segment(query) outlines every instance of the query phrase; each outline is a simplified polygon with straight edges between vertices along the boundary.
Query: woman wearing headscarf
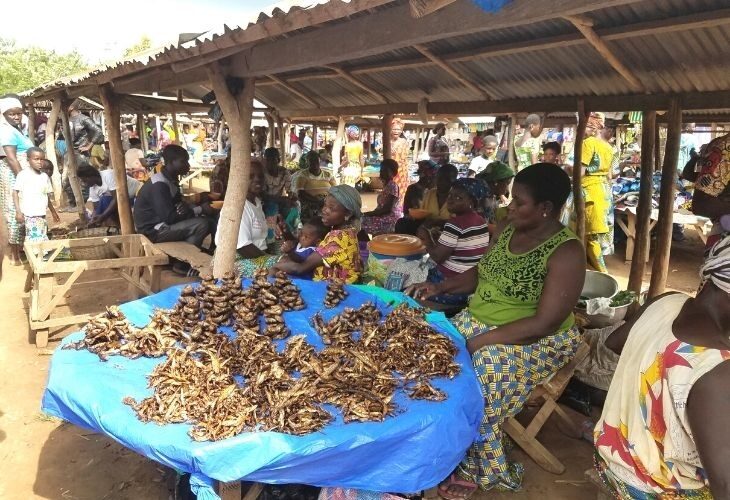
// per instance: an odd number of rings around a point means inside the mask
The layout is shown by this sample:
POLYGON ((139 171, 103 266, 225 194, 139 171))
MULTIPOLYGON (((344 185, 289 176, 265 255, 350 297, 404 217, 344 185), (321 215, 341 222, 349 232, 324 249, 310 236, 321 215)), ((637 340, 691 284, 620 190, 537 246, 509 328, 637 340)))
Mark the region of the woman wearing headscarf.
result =
POLYGON ((523 473, 522 465, 508 461, 503 445, 503 422, 521 411, 532 390, 570 361, 581 341, 573 313, 585 279, 585 253, 582 243, 559 220, 561 210, 571 190, 570 178, 559 166, 539 163, 522 170, 515 176, 506 224, 502 225, 477 265, 440 283, 422 283, 406 289, 409 294, 423 301, 440 294, 473 294, 467 308, 452 319, 452 323, 465 338, 485 401, 484 414, 477 438, 453 474, 439 486, 439 496, 450 499, 466 499, 478 488, 519 490, 523 473))
POLYGON ((582 184, 585 203, 585 218, 586 248, 588 263, 597 270, 603 272, 607 271, 603 255, 609 255, 613 253, 613 210, 611 186, 610 179, 613 156, 613 151, 610 145, 600 137, 600 131, 605 127, 605 114, 595 112, 590 114, 586 128, 586 138, 583 142, 581 163, 583 168, 582 184))
POLYGON ((377 205, 375 209, 367 213, 363 214, 362 227, 365 234, 363 237, 367 241, 367 235, 378 235, 392 233, 395 228, 396 222, 401 218, 403 214, 400 202, 399 188, 393 180, 398 168, 397 163, 393 160, 385 159, 380 166, 380 178, 385 185, 377 198, 377 205))
POLYGON ((484 200, 483 207, 484 216, 490 226, 490 234, 496 230, 496 224, 506 218, 507 210, 505 206, 501 206, 503 198, 505 199, 509 192, 509 187, 515 174, 511 167, 502 162, 496 161, 491 163, 481 172, 477 174, 476 178, 481 179, 486 183, 489 188, 489 192, 484 200))
MULTIPOLYGON (((449 193, 446 204, 452 216, 445 224, 437 241, 432 240, 430 232, 419 231, 431 258, 437 265, 429 275, 429 282, 439 283, 450 277, 456 276, 474 267, 479 261, 489 244, 489 235, 487 221, 477 212, 489 190, 482 180, 470 178, 463 178, 455 181, 449 193)), ((431 301, 451 305, 465 305, 470 294, 441 294, 430 297, 431 301)))
POLYGON ((12 97, 0 98, 0 145, 3 149, 0 153, 0 192, 0 209, 8 230, 8 240, 11 264, 21 265, 20 252, 23 241, 23 227, 16 219, 16 208, 13 201, 12 191, 17 174, 23 169, 28 167, 26 153, 29 148, 33 147, 33 142, 22 133, 22 120, 23 114, 22 103, 16 98, 12 97))
POLYGON ((346 185, 339 185, 330 188, 322 209, 322 223, 331 229, 318 245, 315 252, 308 256, 304 262, 298 263, 285 257, 273 266, 273 270, 281 270, 291 274, 302 275, 314 271, 313 280, 341 279, 347 283, 354 283, 358 281, 362 273, 363 269, 359 248, 357 235, 360 229, 361 208, 362 204, 360 195, 354 187, 346 185))
POLYGON ((701 289, 695 299, 679 292, 664 294, 647 303, 634 318, 612 333, 606 340, 606 346, 620 356, 600 418, 594 430, 595 464, 601 478, 614 495, 621 500, 670 498, 691 499, 730 498, 730 470, 728 463, 730 436, 727 431, 727 416, 730 412, 730 314, 730 235, 726 235, 711 248, 701 269, 701 289))
POLYGON ((346 133, 348 141, 344 149, 344 159, 343 164, 345 165, 342 171, 342 183, 353 186, 359 181, 362 176, 362 169, 364 168, 363 149, 363 145, 360 139, 360 129, 355 125, 351 125, 346 128, 346 133))
POLYGON ((396 117, 391 121, 391 158, 397 162, 398 166, 398 171, 394 181, 398 185, 399 191, 400 202, 402 205, 405 194, 410 183, 409 174, 409 144, 405 137, 402 137, 404 128, 404 124, 402 120, 396 117))

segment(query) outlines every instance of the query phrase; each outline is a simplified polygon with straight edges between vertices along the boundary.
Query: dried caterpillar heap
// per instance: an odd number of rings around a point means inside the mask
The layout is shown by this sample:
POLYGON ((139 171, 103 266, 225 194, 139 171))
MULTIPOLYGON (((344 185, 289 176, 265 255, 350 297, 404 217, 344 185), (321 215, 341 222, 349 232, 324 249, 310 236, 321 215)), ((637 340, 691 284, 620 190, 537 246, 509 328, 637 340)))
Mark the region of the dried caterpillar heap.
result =
POLYGON ((275 276, 275 280, 273 284, 273 288, 280 301, 281 305, 285 308, 285 311, 300 310, 305 309, 305 304, 301 296, 301 293, 297 286, 291 281, 286 273, 282 271, 278 271, 275 276))
POLYGON ((195 291, 192 286, 188 285, 183 288, 176 304, 170 312, 170 315, 178 319, 186 331, 190 331, 199 323, 201 316, 201 311, 200 302, 195 291))
POLYGON ((313 317, 312 322, 315 329, 320 335, 324 344, 328 345, 333 344, 348 344, 353 342, 352 333, 356 331, 369 331, 379 324, 382 316, 379 310, 370 301, 357 309, 349 308, 345 308, 342 313, 332 318, 329 322, 325 322, 320 311, 313 317))
POLYGON ((232 273, 227 273, 222 277, 220 287, 212 276, 201 276, 201 283, 197 290, 197 296, 199 300, 201 310, 206 319, 212 323, 219 326, 230 324, 233 311, 235 305, 241 297, 242 292, 241 288, 242 284, 240 278, 235 278, 232 273))
POLYGON ((326 294, 324 302, 325 307, 329 308, 333 308, 337 306, 341 301, 345 299, 348 294, 344 287, 344 282, 340 280, 334 279, 328 282, 326 294))

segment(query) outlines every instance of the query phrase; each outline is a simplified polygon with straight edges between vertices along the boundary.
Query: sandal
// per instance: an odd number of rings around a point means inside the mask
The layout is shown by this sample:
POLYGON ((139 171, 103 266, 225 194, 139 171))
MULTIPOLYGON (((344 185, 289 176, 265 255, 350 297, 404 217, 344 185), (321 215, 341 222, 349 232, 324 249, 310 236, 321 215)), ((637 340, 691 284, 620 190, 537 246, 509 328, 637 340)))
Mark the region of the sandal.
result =
POLYGON ((437 490, 440 497, 446 500, 467 500, 475 493, 478 488, 478 484, 464 480, 459 479, 457 475, 453 473, 446 482, 439 485, 437 490), (468 490, 466 493, 461 495, 449 493, 449 490, 453 485, 468 490))

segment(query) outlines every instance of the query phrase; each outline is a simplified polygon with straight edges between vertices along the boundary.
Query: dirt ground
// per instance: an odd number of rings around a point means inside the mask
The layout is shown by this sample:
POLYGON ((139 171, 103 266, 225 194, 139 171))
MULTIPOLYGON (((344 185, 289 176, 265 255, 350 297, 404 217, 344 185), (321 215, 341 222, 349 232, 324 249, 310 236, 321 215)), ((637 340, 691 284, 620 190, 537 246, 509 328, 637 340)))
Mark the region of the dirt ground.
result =
MULTIPOLYGON (((105 499, 166 500, 173 497, 174 472, 128 450, 108 438, 85 429, 44 416, 40 410, 41 397, 45 386, 50 356, 32 345, 27 320, 27 295, 22 292, 26 273, 25 268, 9 266, 6 260, 0 288, 0 316, 2 323, 0 338, 0 470, 0 498, 9 500, 38 498, 92 500, 105 499)), ((526 466, 524 487, 520 493, 480 493, 475 498, 542 500, 547 499, 579 500, 595 497, 595 489, 583 478, 583 472, 591 466, 592 447, 588 442, 565 437, 551 420, 538 437, 568 468, 560 477, 544 472, 518 449, 512 455, 526 466)), ((670 265, 669 288, 692 293, 698 285, 697 272, 702 254, 702 244, 694 233, 688 229, 688 240, 674 245, 670 265)), ((127 286, 108 287, 102 289, 70 291, 62 307, 75 313, 103 310, 103 306, 125 302, 127 286)), ((625 285, 629 265, 615 255, 609 261, 610 271, 625 285)), ((162 277, 163 288, 184 281, 165 270, 162 277)), ((571 412, 577 426, 586 418, 571 412)), ((49 348, 54 348, 58 342, 51 341, 49 348)), ((368 196, 367 206, 373 202, 368 196)))

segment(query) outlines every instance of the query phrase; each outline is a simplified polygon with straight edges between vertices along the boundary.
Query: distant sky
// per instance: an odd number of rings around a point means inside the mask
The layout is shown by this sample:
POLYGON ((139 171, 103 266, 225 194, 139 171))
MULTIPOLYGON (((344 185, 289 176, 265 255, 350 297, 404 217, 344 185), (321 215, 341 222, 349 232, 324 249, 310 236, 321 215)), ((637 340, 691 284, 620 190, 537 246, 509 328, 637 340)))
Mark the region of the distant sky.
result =
POLYGON ((24 46, 33 45, 63 53, 76 49, 92 64, 120 58, 124 50, 138 42, 143 35, 149 36, 155 45, 169 44, 177 41, 177 34, 187 32, 202 32, 221 27, 224 23, 233 26, 247 23, 249 17, 278 2, 273 0, 128 0, 113 2, 106 0, 69 0, 65 3, 58 0, 10 1, 3 8, 3 18, 15 20, 2 23, 1 37, 15 39, 18 44, 24 46))

